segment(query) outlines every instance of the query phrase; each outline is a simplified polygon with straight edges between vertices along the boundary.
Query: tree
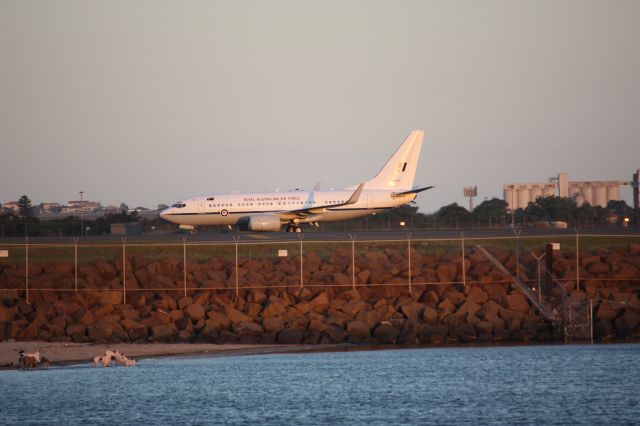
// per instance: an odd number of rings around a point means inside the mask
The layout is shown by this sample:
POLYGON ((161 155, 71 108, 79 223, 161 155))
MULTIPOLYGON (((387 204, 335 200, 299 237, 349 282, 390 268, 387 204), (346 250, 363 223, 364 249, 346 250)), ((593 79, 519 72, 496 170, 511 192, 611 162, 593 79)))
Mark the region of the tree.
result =
POLYGON ((484 201, 473 210, 473 215, 481 222, 488 223, 492 221, 496 223, 503 221, 507 214, 507 202, 503 200, 494 197, 492 199, 484 201))
POLYGON ((33 216, 34 214, 34 208, 31 201, 26 195, 22 195, 18 201, 19 215, 22 217, 29 218, 33 216))
POLYGON ((126 204, 127 203, 121 202, 120 206, 120 210, 124 213, 127 213, 129 209, 128 205, 126 204))
POLYGON ((463 207, 454 202, 454 203, 441 207, 436 213, 437 219, 439 224, 445 224, 452 227, 454 226, 457 228, 463 225, 471 219, 471 213, 463 207))
POLYGON ((165 204, 161 203, 159 205, 158 203, 156 210, 160 211, 163 210, 167 209, 169 206, 165 204))

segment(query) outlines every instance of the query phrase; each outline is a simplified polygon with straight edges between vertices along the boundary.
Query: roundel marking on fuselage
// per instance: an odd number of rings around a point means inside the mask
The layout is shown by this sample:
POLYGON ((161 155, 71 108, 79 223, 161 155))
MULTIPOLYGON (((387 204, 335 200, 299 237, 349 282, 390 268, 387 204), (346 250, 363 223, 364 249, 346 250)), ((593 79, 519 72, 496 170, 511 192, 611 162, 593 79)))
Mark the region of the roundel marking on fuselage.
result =
POLYGON ((220 214, 223 216, 227 216, 228 215, 228 211, 226 209, 222 209, 224 210, 221 210, 220 214))

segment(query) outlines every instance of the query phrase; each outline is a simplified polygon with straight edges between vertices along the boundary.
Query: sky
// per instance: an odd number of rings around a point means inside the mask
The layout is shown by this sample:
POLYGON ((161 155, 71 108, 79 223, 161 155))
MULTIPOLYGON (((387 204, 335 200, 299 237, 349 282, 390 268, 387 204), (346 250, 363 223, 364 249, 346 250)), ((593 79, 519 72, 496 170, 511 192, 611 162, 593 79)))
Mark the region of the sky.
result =
MULTIPOLYGON (((322 1, 58 1, 0 0, 0 202, 16 200, 24 193, 34 202, 63 202, 83 198, 113 205, 154 207, 197 195, 233 191, 268 191, 313 187, 318 181, 327 189, 354 185, 373 177, 411 130, 424 128, 425 134, 415 185, 436 187, 418 196, 419 209, 426 214, 454 201, 467 207, 462 187, 478 185, 477 204, 486 198, 502 197, 503 183, 543 182, 563 171, 573 180, 629 180, 640 164, 640 1, 626 1, 322 1)), ((630 204, 631 190, 621 191, 630 204)))

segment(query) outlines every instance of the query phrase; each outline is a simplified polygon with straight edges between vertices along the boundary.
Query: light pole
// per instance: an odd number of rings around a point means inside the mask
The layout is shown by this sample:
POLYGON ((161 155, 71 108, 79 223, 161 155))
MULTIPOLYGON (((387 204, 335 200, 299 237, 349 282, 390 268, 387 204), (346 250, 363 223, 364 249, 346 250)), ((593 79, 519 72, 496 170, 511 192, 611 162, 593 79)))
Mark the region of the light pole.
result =
POLYGON ((85 235, 84 234, 83 218, 82 213, 82 203, 84 191, 79 191, 80 199, 80 224, 81 236, 85 235))

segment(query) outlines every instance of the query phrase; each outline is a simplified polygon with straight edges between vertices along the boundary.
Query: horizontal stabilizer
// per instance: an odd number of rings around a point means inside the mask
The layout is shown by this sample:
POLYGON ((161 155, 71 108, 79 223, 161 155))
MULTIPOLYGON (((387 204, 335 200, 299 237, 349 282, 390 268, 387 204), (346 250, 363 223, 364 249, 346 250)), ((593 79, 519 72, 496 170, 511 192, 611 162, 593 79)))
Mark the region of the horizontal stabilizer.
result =
POLYGON ((426 190, 433 188, 435 186, 427 186, 429 187, 420 188, 407 191, 405 191, 397 193, 393 193, 392 196, 394 198, 401 197, 406 195, 417 194, 426 190))

